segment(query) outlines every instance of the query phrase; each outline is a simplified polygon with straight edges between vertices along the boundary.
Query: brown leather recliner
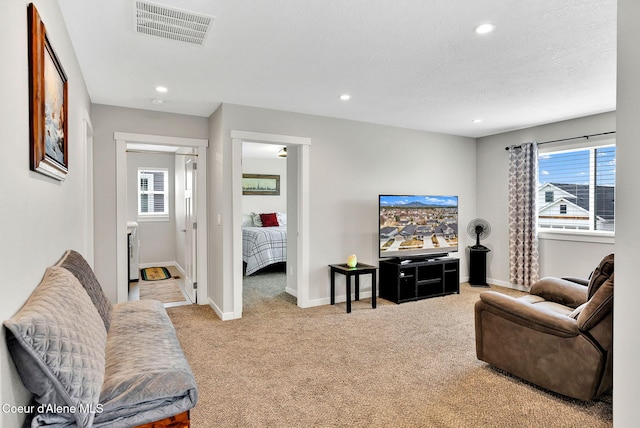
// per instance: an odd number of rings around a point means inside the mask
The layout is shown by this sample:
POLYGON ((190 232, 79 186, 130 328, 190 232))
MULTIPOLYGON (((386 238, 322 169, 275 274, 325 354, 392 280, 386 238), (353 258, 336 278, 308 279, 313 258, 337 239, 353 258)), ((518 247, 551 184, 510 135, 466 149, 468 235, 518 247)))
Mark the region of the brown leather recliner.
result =
POLYGON ((475 305, 476 353, 478 359, 536 385, 566 396, 586 401, 595 398, 611 389, 613 373, 613 309, 614 255, 610 254, 603 259, 588 280, 579 281, 573 278, 543 278, 532 286, 529 295, 517 298, 492 291, 483 292, 475 305))

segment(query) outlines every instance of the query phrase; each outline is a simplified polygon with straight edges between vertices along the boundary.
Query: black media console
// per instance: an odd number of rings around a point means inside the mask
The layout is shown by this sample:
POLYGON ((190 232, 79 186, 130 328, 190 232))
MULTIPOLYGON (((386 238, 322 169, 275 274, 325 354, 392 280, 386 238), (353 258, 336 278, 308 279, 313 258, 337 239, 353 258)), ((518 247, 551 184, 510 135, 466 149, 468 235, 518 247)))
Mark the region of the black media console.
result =
POLYGON ((450 294, 459 294, 459 260, 455 258, 437 258, 433 259, 399 260, 380 260, 379 265, 379 296, 396 303, 401 303, 450 294))

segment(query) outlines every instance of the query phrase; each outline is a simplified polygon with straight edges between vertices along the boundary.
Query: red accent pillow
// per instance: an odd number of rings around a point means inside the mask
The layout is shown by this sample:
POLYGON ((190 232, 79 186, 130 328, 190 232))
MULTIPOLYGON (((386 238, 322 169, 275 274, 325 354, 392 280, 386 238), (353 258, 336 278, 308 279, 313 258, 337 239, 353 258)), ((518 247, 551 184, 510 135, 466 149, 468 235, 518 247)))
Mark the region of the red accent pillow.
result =
POLYGON ((260 214, 261 221, 263 227, 275 227, 279 226, 276 213, 269 213, 267 214, 260 214))

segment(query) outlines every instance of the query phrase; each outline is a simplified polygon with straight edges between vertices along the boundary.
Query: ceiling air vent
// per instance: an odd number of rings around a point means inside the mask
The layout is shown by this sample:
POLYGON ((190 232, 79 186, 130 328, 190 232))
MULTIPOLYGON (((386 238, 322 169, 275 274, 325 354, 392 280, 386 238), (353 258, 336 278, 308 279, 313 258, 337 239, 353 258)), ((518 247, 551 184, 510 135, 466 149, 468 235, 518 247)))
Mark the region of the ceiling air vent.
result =
POLYGON ((212 16, 196 13, 149 2, 135 0, 135 30, 139 33, 191 44, 199 45, 203 45, 215 17, 212 16))

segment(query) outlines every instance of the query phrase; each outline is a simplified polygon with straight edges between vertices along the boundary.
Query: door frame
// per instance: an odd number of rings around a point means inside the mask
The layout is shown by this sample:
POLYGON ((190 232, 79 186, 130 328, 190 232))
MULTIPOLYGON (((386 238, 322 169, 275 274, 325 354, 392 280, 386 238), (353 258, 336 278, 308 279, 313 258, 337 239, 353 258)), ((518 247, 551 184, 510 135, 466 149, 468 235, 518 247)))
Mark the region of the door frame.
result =
POLYGON ((93 137, 94 133, 93 128, 88 111, 84 109, 83 113, 84 141, 83 141, 85 164, 84 173, 84 182, 87 187, 85 192, 85 210, 84 214, 85 246, 83 254, 90 266, 94 268, 94 243, 95 239, 94 232, 94 210, 93 161, 93 137))
MULTIPOLYGON (((127 143, 135 143, 193 148, 198 158, 198 165, 196 177, 198 184, 196 191, 197 206, 197 219, 207 219, 206 193, 207 185, 206 173, 207 149, 209 142, 205 139, 197 139, 119 132, 114 132, 114 138, 116 145, 116 272, 116 302, 123 302, 128 300, 128 279, 127 222, 127 158, 126 151, 127 143)), ((198 280, 197 301, 201 304, 208 302, 207 291, 207 221, 199 221, 197 231, 197 276, 198 280)))
POLYGON ((287 199, 288 211, 292 206, 297 212, 294 217, 287 213, 287 249, 294 247, 295 251, 287 253, 287 291, 291 293, 296 292, 297 305, 302 308, 310 307, 309 298, 309 157, 311 138, 232 130, 231 134, 232 146, 232 238, 233 294, 233 319, 241 318, 243 303, 242 295, 243 285, 242 236, 241 224, 242 218, 242 142, 251 142, 283 145, 287 146, 287 179, 291 182, 297 182, 296 186, 287 185, 288 192, 287 199), (290 246, 289 241, 292 237, 296 237, 296 246, 290 246), (290 174, 291 169, 294 173, 290 174))

